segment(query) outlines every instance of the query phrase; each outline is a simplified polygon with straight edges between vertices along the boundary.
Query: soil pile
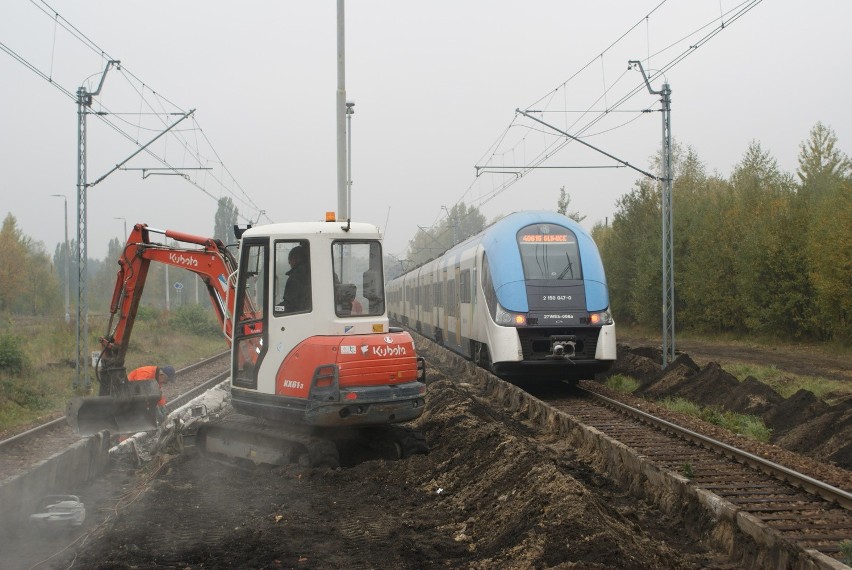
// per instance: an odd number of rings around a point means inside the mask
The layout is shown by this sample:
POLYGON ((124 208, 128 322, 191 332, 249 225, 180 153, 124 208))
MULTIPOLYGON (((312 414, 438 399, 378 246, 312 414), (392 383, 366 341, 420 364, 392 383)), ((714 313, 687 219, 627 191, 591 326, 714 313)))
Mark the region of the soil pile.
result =
POLYGON ((771 442, 783 448, 852 471, 852 399, 831 406, 820 400, 811 392, 802 390, 786 399, 767 385, 750 376, 741 383, 714 361, 700 367, 685 354, 679 355, 665 370, 661 370, 661 354, 644 347, 634 349, 626 345, 619 345, 617 362, 609 374, 624 374, 634 377, 641 384, 634 394, 641 397, 657 400, 665 398, 683 398, 704 406, 760 417, 772 431, 771 442))
POLYGON ((713 568, 713 560, 683 530, 683 520, 673 520, 631 497, 629 493, 591 471, 563 443, 482 400, 476 387, 439 378, 428 386, 426 411, 416 424, 430 443, 431 453, 399 461, 368 461, 351 468, 332 470, 293 467, 248 471, 218 465, 198 456, 177 457, 162 466, 148 482, 143 496, 131 505, 117 509, 119 514, 78 552, 76 564, 86 568, 424 568, 574 568, 578 569, 713 568))

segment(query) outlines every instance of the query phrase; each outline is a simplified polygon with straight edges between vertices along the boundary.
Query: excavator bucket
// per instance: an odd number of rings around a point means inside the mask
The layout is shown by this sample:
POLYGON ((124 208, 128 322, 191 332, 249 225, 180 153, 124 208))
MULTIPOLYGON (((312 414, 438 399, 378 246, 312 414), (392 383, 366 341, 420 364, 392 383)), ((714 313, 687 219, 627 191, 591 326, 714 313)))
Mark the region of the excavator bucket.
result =
POLYGON ((158 394, 152 395, 138 395, 122 397, 78 397, 69 401, 66 410, 66 419, 73 429, 81 435, 92 435, 103 430, 107 430, 112 434, 124 434, 155 430, 157 426, 156 414, 157 404, 160 398, 158 394))

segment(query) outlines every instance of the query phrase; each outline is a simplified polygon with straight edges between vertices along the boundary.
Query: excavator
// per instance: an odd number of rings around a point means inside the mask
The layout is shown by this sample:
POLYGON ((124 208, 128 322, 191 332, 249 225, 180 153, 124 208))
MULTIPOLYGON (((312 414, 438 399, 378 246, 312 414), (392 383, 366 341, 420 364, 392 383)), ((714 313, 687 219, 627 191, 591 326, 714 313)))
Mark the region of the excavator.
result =
POLYGON ((100 340, 102 351, 96 369, 100 395, 71 399, 65 412, 68 423, 80 434, 92 434, 104 430, 117 434, 156 430, 156 405, 161 395, 155 380, 128 382, 125 357, 151 261, 184 268, 198 275, 205 286, 231 352, 231 403, 235 411, 221 420, 202 425, 195 437, 196 447, 209 456, 259 463, 339 466, 343 443, 355 441, 375 448, 392 447, 399 457, 424 451, 423 438, 395 425, 419 418, 425 405, 426 360, 417 356, 412 337, 404 330, 389 327, 385 302, 380 231, 371 224, 336 221, 333 213, 326 213, 326 221, 272 224, 238 231, 239 260, 220 240, 135 224, 121 255, 106 334, 100 340), (171 245, 150 240, 153 233, 174 241, 171 245))

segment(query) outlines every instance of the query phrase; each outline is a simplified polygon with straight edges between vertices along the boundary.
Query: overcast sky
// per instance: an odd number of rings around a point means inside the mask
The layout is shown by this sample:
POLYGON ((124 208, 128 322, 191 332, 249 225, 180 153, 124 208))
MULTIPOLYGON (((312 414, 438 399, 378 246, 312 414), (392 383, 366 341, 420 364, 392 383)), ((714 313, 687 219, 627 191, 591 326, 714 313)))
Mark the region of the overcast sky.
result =
MULTIPOLYGON (((346 92, 355 105, 352 129, 353 219, 378 224, 386 233, 386 251, 402 256, 417 227, 435 224, 459 200, 479 206, 488 219, 520 209, 554 209, 563 185, 588 226, 612 217, 618 201, 642 175, 626 168, 564 169, 555 166, 612 166, 614 162, 577 144, 569 144, 520 178, 491 171, 532 164, 546 146, 559 144, 552 130, 515 115, 515 108, 545 111, 535 116, 641 168, 660 149, 661 113, 640 114, 641 109, 660 109, 659 97, 648 94, 638 70, 627 71, 627 60, 641 59, 647 70, 661 69, 694 45, 701 46, 664 73, 672 89, 672 134, 679 143, 694 147, 709 170, 727 176, 755 139, 793 174, 800 145, 818 120, 833 128, 845 153, 852 143, 849 63, 852 2, 837 0, 766 0, 707 40, 722 20, 731 20, 741 2, 728 0, 490 1, 443 1, 363 0, 346 4, 346 92), (488 166, 478 178, 474 165, 488 166)), ((123 235, 125 221, 211 236, 217 197, 232 196, 244 217, 280 222, 320 219, 337 205, 335 116, 337 5, 333 0, 250 2, 203 0, 54 1, 4 0, 0 12, 0 77, 0 165, 2 169, 2 215, 14 214, 22 231, 45 245, 50 253, 63 238, 62 201, 49 194, 68 196, 70 238, 76 236, 77 116, 73 93, 82 85, 94 92, 106 62, 97 49, 122 62, 123 71, 110 71, 93 106, 133 139, 145 143, 178 117, 146 113, 195 109, 195 114, 150 148, 174 167, 198 166, 191 156, 199 153, 210 171, 185 170, 195 185, 177 176, 143 176, 140 170, 117 170, 88 191, 88 256, 102 259, 109 239, 123 235), (61 27, 69 23, 96 46, 86 46, 61 27), (8 54, 9 50, 52 80, 52 84, 8 54)), ((97 180, 139 148, 105 122, 88 117, 88 180, 97 180)), ((144 152, 126 164, 127 169, 164 166, 144 152)))

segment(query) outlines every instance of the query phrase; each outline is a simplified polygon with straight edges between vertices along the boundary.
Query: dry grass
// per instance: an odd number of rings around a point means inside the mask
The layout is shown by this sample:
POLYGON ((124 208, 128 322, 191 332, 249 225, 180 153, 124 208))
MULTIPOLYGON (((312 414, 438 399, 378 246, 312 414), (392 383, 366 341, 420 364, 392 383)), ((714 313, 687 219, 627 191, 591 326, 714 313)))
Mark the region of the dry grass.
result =
MULTIPOLYGON (((20 372, 0 369, 0 433, 61 415, 69 398, 75 395, 73 388, 76 378, 76 362, 77 348, 75 323, 68 325, 61 319, 30 319, 18 320, 5 318, 0 324, 0 335, 16 338, 26 363, 20 372)), ((154 315, 136 321, 126 359, 126 369, 153 364, 171 364, 178 369, 228 349, 228 345, 223 336, 215 333, 198 334, 175 330, 168 317, 154 315)), ((106 332, 107 318, 91 317, 90 322, 90 351, 100 350, 99 338, 106 332)), ((92 375, 89 382, 96 387, 96 381, 92 375)), ((211 330, 216 328, 214 321, 211 330)))

